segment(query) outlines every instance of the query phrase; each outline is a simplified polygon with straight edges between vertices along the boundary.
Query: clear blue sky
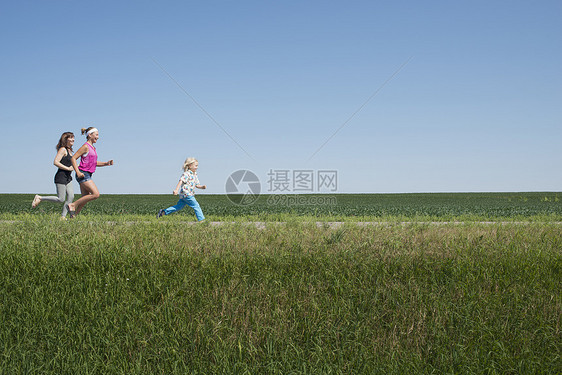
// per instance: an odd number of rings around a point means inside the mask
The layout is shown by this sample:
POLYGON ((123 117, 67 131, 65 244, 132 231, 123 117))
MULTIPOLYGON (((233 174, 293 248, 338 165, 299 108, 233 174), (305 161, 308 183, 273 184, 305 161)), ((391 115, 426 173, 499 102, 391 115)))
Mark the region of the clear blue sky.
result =
POLYGON ((190 155, 200 159, 199 179, 209 187, 206 193, 224 193, 227 177, 236 170, 249 169, 258 175, 266 191, 269 170, 338 170, 338 192, 539 191, 562 191, 562 2, 558 1, 76 1, 23 1, 4 1, 0 7, 1 78, 0 125, 0 193, 54 193, 54 147, 62 131, 74 131, 78 146, 84 141, 78 130, 92 124, 101 130, 97 149, 101 160, 114 159, 114 167, 100 168, 93 177, 102 193, 171 193, 178 179, 183 160, 190 155), (192 96, 207 112, 198 107, 185 92, 192 96), (340 128, 327 144, 318 148, 340 128))

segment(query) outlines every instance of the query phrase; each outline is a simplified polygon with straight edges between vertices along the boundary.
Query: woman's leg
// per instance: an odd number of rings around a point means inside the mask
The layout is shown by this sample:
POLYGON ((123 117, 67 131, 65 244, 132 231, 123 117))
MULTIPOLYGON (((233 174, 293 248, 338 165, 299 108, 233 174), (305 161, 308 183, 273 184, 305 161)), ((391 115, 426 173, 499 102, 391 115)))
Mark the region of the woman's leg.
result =
POLYGON ((205 219, 205 218, 199 204, 193 195, 185 198, 187 206, 188 205, 194 209, 196 216, 198 221, 201 221, 205 219))
POLYGON ((176 205, 169 207, 168 208, 164 210, 164 214, 167 215, 180 210, 187 204, 184 200, 183 198, 180 198, 177 203, 176 205))
MULTIPOLYGON (((66 187, 66 185, 60 184, 56 184, 57 196, 41 196, 37 195, 36 197, 39 197, 39 202, 44 201, 54 202, 57 203, 61 203, 65 201, 66 187)), ((38 202, 37 204, 34 206, 37 206, 38 202)))
POLYGON ((99 192, 93 180, 89 180, 80 184, 81 192, 83 196, 73 203, 68 204, 70 211, 75 211, 77 215, 81 211, 85 204, 96 199, 100 196, 99 192))
POLYGON ((62 217, 66 217, 68 211, 67 209, 67 205, 73 202, 74 198, 73 186, 72 182, 71 182, 66 185, 63 186, 65 186, 66 194, 66 200, 64 206, 63 204, 62 217))

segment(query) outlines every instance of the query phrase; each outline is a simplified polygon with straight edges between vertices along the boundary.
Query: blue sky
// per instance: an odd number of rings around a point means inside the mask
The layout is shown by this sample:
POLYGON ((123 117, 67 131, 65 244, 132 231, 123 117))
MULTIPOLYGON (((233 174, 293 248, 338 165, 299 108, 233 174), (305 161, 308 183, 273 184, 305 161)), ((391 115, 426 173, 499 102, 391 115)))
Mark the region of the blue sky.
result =
POLYGON ((1 68, 0 137, 0 193, 54 193, 54 147, 62 131, 74 131, 78 146, 84 141, 78 130, 92 124, 101 130, 97 149, 101 161, 113 159, 116 165, 99 169, 93 177, 101 193, 170 193, 176 185, 184 158, 194 155, 200 162, 199 177, 208 187, 205 193, 224 193, 228 175, 239 169, 252 170, 262 181, 262 192, 267 192, 268 171, 335 170, 338 176, 337 192, 547 191, 562 191, 562 70, 562 3, 558 1, 183 1, 89 1, 4 1, 0 7, 1 68))

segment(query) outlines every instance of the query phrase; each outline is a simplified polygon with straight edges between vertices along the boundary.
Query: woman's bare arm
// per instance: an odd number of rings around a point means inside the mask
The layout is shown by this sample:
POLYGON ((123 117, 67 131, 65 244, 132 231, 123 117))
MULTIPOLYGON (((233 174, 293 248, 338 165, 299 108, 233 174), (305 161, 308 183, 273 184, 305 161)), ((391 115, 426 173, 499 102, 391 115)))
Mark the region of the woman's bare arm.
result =
POLYGON ((87 145, 83 145, 83 146, 79 148, 77 152, 72 156, 71 161, 74 170, 75 170, 77 177, 83 177, 83 173, 79 171, 77 162, 76 161, 77 159, 88 152, 88 148, 87 145))
POLYGON ((65 148, 63 147, 61 147, 58 151, 55 157, 53 164, 60 169, 68 171, 72 171, 74 169, 71 167, 66 166, 61 163, 61 159, 65 156, 65 148))

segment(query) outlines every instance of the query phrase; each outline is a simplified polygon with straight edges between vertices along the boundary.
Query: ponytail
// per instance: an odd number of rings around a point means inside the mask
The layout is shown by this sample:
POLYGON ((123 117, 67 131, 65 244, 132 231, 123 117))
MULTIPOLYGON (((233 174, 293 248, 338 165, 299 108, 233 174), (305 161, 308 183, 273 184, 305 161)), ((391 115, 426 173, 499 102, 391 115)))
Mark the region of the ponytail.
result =
POLYGON ((86 134, 86 138, 89 139, 90 133, 92 133, 98 131, 95 127, 89 127, 87 128, 81 128, 81 133, 82 135, 86 134))

